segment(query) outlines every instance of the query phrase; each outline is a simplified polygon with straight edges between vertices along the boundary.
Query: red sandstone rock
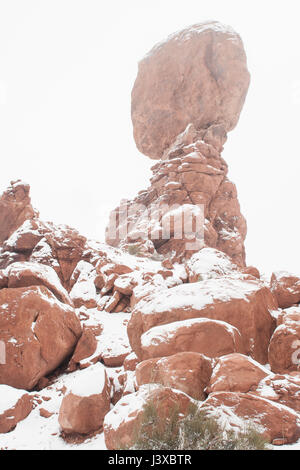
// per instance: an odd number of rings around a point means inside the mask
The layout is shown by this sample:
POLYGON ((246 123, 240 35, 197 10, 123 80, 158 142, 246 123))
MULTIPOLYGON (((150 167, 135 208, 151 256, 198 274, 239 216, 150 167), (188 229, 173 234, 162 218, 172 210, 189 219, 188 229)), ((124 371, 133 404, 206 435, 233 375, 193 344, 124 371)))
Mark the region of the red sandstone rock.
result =
POLYGON ((292 306, 300 302, 300 278, 292 274, 282 271, 273 273, 271 279, 271 290, 276 298, 278 302, 279 308, 287 308, 292 306))
POLYGON ((6 363, 0 366, 0 383, 29 390, 33 388, 41 378, 48 374, 60 365, 72 352, 81 334, 80 323, 72 307, 58 301, 50 291, 45 286, 23 288, 5 289, 0 290, 0 321, 1 339, 6 345, 6 363))
POLYGON ((125 359, 123 364, 125 372, 126 371, 134 371, 139 362, 139 361, 135 353, 131 352, 133 353, 128 354, 125 359))
POLYGON ((268 370, 252 359, 241 354, 234 353, 219 358, 214 368, 207 391, 209 393, 222 391, 239 392, 248 392, 251 390, 255 390, 261 380, 268 376, 270 374, 268 370))
POLYGON ((286 443, 292 443, 297 441, 300 436, 300 426, 298 414, 291 409, 268 400, 249 393, 231 392, 217 392, 210 395, 208 399, 203 404, 201 408, 216 418, 221 420, 223 426, 236 430, 238 426, 242 431, 247 423, 260 430, 268 441, 272 443, 276 439, 280 439, 284 438, 286 443))
POLYGON ((27 417, 33 408, 33 401, 32 397, 23 390, 18 390, 12 387, 5 385, 0 385, 0 433, 5 433, 9 432, 15 428, 18 423, 27 417))
POLYGON ((148 385, 140 388, 137 392, 129 394, 122 398, 110 412, 105 416, 104 423, 104 433, 106 446, 110 450, 115 450, 132 446, 136 438, 136 435, 143 419, 144 413, 143 408, 145 404, 150 403, 154 405, 161 420, 162 427, 175 408, 183 416, 187 414, 191 405, 191 400, 182 392, 173 390, 168 388, 148 385))
POLYGON ((54 413, 47 410, 43 408, 40 408, 39 412, 41 417, 46 418, 46 419, 51 417, 54 413))
POLYGON ((13 263, 5 270, 7 278, 7 284, 5 287, 13 288, 43 285, 49 289, 61 302, 71 305, 73 305, 71 300, 66 290, 63 288, 57 275, 53 268, 42 264, 30 262, 23 262, 21 263, 13 263))
POLYGON ((32 207, 29 193, 30 189, 29 185, 18 180, 11 182, 11 186, 0 196, 0 244, 7 240, 10 236, 18 227, 22 225, 25 220, 36 218, 38 214, 32 207))
POLYGON ((176 159, 171 157, 175 150, 170 150, 165 159, 156 164, 152 169, 155 176, 151 179, 151 187, 137 196, 134 200, 125 202, 111 214, 106 233, 106 240, 111 246, 137 247, 139 255, 153 257, 156 251, 172 261, 180 261, 187 259, 205 245, 215 248, 228 254, 237 265, 245 266, 245 252, 243 243, 246 235, 246 225, 245 220, 241 214, 235 186, 227 178, 227 165, 216 150, 216 156, 211 157, 212 146, 202 141, 199 134, 191 124, 177 139, 176 150, 176 159), (188 135, 191 144, 184 146, 188 135))
POLYGON ((139 386, 150 383, 157 383, 172 388, 180 390, 197 400, 203 400, 205 397, 204 391, 209 382, 212 371, 211 361, 203 355, 193 352, 183 352, 167 357, 149 359, 138 364, 136 370, 136 379, 139 386))
POLYGON ((239 331, 234 327, 224 322, 204 318, 192 319, 174 322, 166 325, 160 325, 149 330, 142 335, 141 340, 141 359, 143 360, 155 357, 169 356, 181 352, 189 351, 201 353, 211 358, 220 356, 234 352, 243 352, 243 342, 239 331))
POLYGON ((267 352, 270 338, 275 328, 275 322, 269 311, 275 310, 277 306, 270 291, 261 283, 255 280, 232 279, 225 277, 223 278, 210 279, 196 283, 180 285, 169 289, 157 289, 138 302, 135 307, 128 325, 128 335, 132 349, 138 356, 142 356, 141 341, 142 334, 154 327, 193 318, 208 318, 225 322, 237 328, 241 334, 246 354, 250 354, 254 359, 264 364, 268 362, 267 352))
POLYGON ((299 370, 300 368, 300 311, 288 314, 282 316, 281 323, 274 332, 271 338, 269 348, 269 361, 272 371, 278 373, 287 373, 299 370))
POLYGON ((59 423, 63 431, 67 434, 87 434, 97 430, 102 427, 104 417, 108 412, 110 408, 110 394, 108 378, 104 366, 99 363, 81 371, 77 372, 74 378, 73 384, 67 388, 67 392, 62 401, 59 413, 59 423))
POLYGON ((300 411, 300 376, 296 377, 289 375, 274 375, 272 374, 267 377, 261 381, 255 391, 252 392, 262 397, 275 402, 286 406, 294 410, 299 413, 300 411))
POLYGON ((194 25, 170 36, 151 50, 139 64, 139 70, 132 93, 132 117, 135 141, 140 151, 152 158, 159 159, 166 148, 170 146, 178 134, 184 130, 189 123, 193 123, 197 129, 206 129, 213 124, 217 124, 208 136, 214 143, 220 139, 236 125, 242 108, 249 84, 249 73, 247 69, 245 52, 239 35, 232 29, 217 22, 207 22, 194 25))

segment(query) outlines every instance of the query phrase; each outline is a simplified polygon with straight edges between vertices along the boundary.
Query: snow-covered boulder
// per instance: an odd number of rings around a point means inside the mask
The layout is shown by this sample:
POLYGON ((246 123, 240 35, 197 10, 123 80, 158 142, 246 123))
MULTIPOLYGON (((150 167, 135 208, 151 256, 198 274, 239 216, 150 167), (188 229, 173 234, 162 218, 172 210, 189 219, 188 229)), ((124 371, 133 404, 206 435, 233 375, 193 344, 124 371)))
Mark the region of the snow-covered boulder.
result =
POLYGON ((64 433, 69 434, 77 433, 80 434, 87 434, 97 430, 102 427, 104 417, 108 412, 110 408, 110 387, 105 368, 102 364, 98 363, 72 375, 72 381, 67 382, 67 390, 60 407, 59 414, 59 423, 64 433))
POLYGON ((143 334, 141 338, 141 359, 143 360, 155 357, 169 356, 181 352, 189 351, 201 353, 212 358, 217 357, 234 352, 243 352, 243 343, 240 332, 234 327, 226 322, 204 318, 194 318, 157 326, 152 328, 143 334))
POLYGON ((226 277, 179 285, 169 289, 157 289, 138 302, 133 311, 128 327, 128 335, 132 348, 139 357, 142 353, 141 340, 142 335, 152 327, 193 318, 208 318, 225 322, 237 328, 241 333, 246 355, 250 354, 255 360, 264 364, 267 362, 267 354, 269 341, 275 327, 275 321, 270 312, 277 309, 277 305, 270 290, 262 283, 256 280, 232 279, 226 277))

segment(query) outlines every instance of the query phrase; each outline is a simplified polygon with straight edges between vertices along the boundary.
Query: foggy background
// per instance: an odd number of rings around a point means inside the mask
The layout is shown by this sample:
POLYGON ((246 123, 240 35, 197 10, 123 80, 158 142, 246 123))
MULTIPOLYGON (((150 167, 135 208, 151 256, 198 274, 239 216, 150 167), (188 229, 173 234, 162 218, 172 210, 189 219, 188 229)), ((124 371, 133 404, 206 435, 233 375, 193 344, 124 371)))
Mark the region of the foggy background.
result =
POLYGON ((155 162, 139 153, 133 140, 130 113, 130 94, 137 71, 137 63, 154 44, 173 32, 195 23, 210 20, 217 20, 230 25, 241 35, 245 46, 251 78, 250 89, 237 127, 229 134, 223 155, 229 166, 229 177, 237 186, 242 212, 247 219, 248 233, 246 240, 247 262, 268 273, 281 268, 300 273, 299 238, 299 169, 300 55, 299 5, 295 0, 278 1, 236 0, 112 0, 108 2, 91 0, 0 0, 0 153, 1 157, 0 188, 1 193, 13 179, 20 178, 30 184, 33 204, 40 212, 42 219, 73 226, 88 237, 103 240, 109 211, 117 206, 121 198, 133 198, 139 190, 148 188, 151 167, 155 162))

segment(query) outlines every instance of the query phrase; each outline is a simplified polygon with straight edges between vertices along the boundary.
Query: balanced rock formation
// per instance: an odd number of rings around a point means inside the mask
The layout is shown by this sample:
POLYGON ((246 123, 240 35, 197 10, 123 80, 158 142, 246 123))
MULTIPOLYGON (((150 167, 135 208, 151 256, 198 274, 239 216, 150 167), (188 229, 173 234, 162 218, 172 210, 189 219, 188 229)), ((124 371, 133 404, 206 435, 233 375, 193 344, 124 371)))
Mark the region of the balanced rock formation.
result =
POLYGON ((179 260, 189 257, 205 245, 216 248, 228 254, 239 265, 245 266, 244 240, 246 235, 246 222, 241 214, 235 185, 227 179, 228 167, 221 155, 227 132, 236 126, 245 98, 249 83, 249 74, 246 63, 246 58, 241 39, 232 29, 215 22, 194 25, 169 37, 166 41, 155 46, 140 63, 137 77, 132 93, 132 117, 135 140, 138 148, 147 155, 160 161, 152 169, 151 188, 141 192, 133 201, 123 201, 122 205, 112 212, 106 235, 106 242, 114 246, 121 246, 149 256, 161 255, 179 260))
POLYGON ((173 35, 155 47, 141 62, 132 94, 132 122, 137 147, 150 158, 157 160, 149 188, 140 192, 133 201, 124 201, 111 215, 106 234, 107 244, 89 240, 70 227, 43 221, 31 206, 28 184, 15 181, 0 198, 0 416, 1 448, 35 448, 103 447, 103 432, 107 449, 134 448, 140 429, 167 433, 176 411, 179 424, 194 409, 203 410, 217 420, 225 431, 242 432, 250 425, 275 445, 295 443, 300 437, 300 310, 299 277, 284 273, 274 273, 269 284, 254 266, 246 266, 244 243, 247 223, 241 214, 235 186, 227 177, 228 167, 221 154, 228 133, 237 124, 249 83, 245 54, 240 37, 230 28, 215 22, 195 25, 173 35), (153 411, 158 419, 148 420, 153 411))

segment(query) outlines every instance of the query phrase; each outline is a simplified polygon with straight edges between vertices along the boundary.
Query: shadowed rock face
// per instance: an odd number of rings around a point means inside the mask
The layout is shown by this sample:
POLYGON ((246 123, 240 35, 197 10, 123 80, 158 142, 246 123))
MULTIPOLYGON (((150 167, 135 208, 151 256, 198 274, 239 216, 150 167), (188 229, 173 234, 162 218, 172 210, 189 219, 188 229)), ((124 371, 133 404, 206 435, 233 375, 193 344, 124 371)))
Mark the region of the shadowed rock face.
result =
POLYGON ((184 131, 187 125, 191 123, 199 130, 205 130, 213 125, 219 126, 217 132, 225 133, 231 130, 236 126, 248 89, 250 77, 247 67, 245 52, 241 38, 233 29, 218 22, 208 22, 196 24, 170 36, 164 41, 158 44, 140 61, 138 73, 132 92, 132 118, 135 142, 141 152, 153 159, 160 159, 165 151, 173 142, 178 134, 184 131))

